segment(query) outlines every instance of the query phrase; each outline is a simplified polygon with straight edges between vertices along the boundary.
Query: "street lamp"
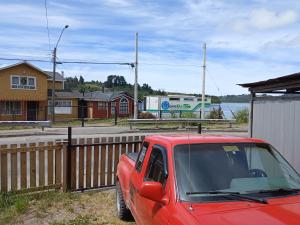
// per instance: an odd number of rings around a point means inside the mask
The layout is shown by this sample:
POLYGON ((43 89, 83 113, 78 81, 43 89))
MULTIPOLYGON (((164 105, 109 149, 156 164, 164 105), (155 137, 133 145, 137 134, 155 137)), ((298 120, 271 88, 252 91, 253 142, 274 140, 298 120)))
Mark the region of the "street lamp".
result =
POLYGON ((57 65, 56 58, 57 48, 60 40, 65 29, 66 29, 70 26, 69 25, 65 25, 65 26, 62 30, 55 46, 53 52, 53 67, 52 84, 52 121, 54 124, 55 120, 55 83, 56 67, 56 63, 57 65))

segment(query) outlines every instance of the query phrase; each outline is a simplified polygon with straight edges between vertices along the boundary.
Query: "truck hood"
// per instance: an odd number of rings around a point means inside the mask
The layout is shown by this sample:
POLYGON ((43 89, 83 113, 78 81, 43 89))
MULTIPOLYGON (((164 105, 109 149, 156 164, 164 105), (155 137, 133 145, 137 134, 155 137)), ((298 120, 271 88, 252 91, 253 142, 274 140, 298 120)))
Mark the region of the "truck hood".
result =
POLYGON ((193 210, 189 210, 192 216, 197 220, 199 225, 269 225, 300 225, 300 197, 292 197, 288 198, 279 200, 268 200, 269 204, 264 204, 248 202, 238 202, 222 203, 222 205, 214 203, 208 207, 209 204, 205 204, 192 205, 193 210))

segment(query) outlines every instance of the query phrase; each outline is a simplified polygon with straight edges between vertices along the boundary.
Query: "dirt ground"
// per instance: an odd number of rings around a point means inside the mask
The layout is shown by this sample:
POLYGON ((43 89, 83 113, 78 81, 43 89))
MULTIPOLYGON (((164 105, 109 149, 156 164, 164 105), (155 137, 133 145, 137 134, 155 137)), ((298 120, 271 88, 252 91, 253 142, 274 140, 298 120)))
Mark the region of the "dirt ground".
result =
POLYGON ((134 225, 134 221, 124 222, 119 220, 116 215, 115 204, 115 190, 101 191, 96 191, 85 193, 79 193, 65 194, 60 192, 58 193, 50 194, 50 196, 42 197, 39 199, 31 199, 25 213, 19 214, 8 224, 25 225, 90 225, 134 225))

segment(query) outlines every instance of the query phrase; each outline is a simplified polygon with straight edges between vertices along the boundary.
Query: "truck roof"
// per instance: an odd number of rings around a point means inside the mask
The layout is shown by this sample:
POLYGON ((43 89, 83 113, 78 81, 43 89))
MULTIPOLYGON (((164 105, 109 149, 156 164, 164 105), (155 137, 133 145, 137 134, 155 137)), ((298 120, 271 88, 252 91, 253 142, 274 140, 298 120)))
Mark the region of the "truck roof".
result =
POLYGON ((190 134, 162 134, 160 135, 151 135, 146 137, 146 140, 152 140, 154 141, 166 143, 174 145, 180 144, 195 143, 243 143, 247 142, 258 143, 267 143, 263 140, 254 138, 238 137, 234 136, 216 135, 210 135, 190 134))

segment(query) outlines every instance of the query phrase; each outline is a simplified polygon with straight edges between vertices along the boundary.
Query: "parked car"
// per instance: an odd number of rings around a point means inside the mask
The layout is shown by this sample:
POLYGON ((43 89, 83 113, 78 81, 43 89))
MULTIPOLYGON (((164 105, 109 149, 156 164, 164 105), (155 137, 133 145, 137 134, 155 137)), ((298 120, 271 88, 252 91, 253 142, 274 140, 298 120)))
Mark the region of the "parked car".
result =
POLYGON ((116 190, 117 194, 117 211, 120 219, 128 219, 132 215, 138 225, 199 225, 247 225, 251 224, 266 225, 300 225, 300 176, 278 152, 270 145, 262 140, 246 138, 213 136, 187 135, 153 135, 145 138, 140 153, 122 154, 117 170, 116 190))

